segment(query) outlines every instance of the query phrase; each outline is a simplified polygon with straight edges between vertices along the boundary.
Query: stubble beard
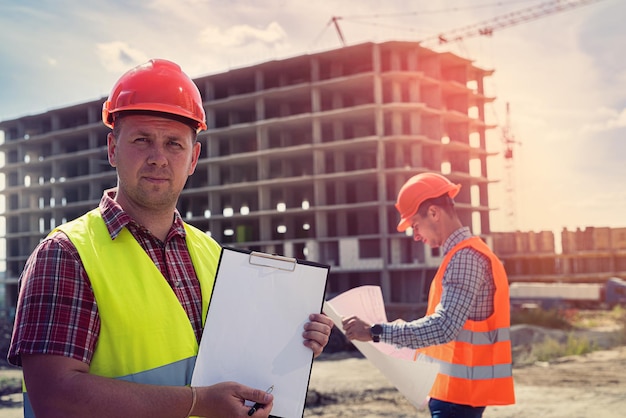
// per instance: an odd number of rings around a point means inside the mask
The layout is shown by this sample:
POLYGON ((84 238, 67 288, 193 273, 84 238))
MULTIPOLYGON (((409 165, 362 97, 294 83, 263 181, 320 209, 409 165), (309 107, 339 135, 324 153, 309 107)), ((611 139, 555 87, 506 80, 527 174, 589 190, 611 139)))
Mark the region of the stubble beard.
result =
POLYGON ((135 205, 151 212, 158 213, 165 211, 173 211, 176 206, 178 194, 173 191, 169 185, 139 185, 134 188, 126 188, 121 182, 120 188, 123 192, 133 203, 135 205))

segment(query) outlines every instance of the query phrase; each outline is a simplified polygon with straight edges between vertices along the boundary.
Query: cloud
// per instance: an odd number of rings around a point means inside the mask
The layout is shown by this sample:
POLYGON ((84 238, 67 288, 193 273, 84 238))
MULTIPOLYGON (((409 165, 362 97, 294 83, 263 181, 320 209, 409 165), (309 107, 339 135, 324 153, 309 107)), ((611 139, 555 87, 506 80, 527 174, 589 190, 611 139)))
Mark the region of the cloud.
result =
POLYGON ((590 17, 585 23, 579 35, 581 49, 592 58, 596 67, 602 78, 608 84, 612 84, 624 78, 625 64, 624 55, 620 53, 626 38, 626 29, 623 24, 623 17, 626 10, 626 2, 613 1, 598 5, 598 7, 590 9, 590 17))
POLYGON ((286 39, 287 35, 281 25, 276 22, 270 22, 265 29, 258 29, 248 25, 235 25, 225 30, 215 27, 210 27, 203 30, 200 35, 201 42, 213 45, 219 46, 236 47, 255 42, 260 42, 267 45, 271 45, 280 43, 286 39))
POLYGON ((54 67, 58 66, 58 60, 52 57, 45 57, 45 61, 50 67, 54 67))
POLYGON ((583 128, 583 132, 603 132, 617 129, 626 127, 626 107, 620 111, 612 109, 602 108, 599 112, 604 115, 605 119, 599 122, 587 124, 583 128))
POLYGON ((97 44, 97 53, 100 60, 106 70, 110 72, 122 73, 135 66, 145 62, 148 60, 148 56, 142 51, 132 48, 124 42, 116 41, 117 42, 101 43, 97 44))
MULTIPOLYGON (((417 40, 525 8, 520 1, 494 3, 480 8, 472 0, 447 0, 421 9, 408 0, 360 0, 305 2, 298 0, 268 0, 255 2, 247 0, 156 0, 134 1, 110 0, 7 2, 0 16, 0 36, 11 40, 0 45, 0 120, 103 97, 122 73, 154 56, 175 61, 192 77, 270 60, 341 47, 335 28, 327 25, 331 16, 342 16, 340 27, 349 46, 364 41, 417 40), (108 19, 111 10, 124 9, 114 20, 108 19)), ((517 141, 514 166, 520 227, 531 228, 575 224, 582 225, 605 224, 612 218, 623 225, 626 198, 617 196, 605 210, 573 206, 572 201, 591 205, 596 199, 606 205, 606 197, 594 197, 596 193, 621 190, 625 172, 621 156, 626 152, 626 56, 621 51, 626 41, 626 26, 622 24, 626 1, 600 2, 496 31, 492 37, 472 37, 436 49, 461 54, 485 69, 495 69, 495 74, 485 80, 487 95, 497 99, 486 108, 491 123, 503 125, 506 101, 511 105, 511 127, 517 141)), ((489 179, 501 181, 493 188, 505 190, 502 154, 490 158, 489 179)), ((488 130, 487 140, 501 151, 500 130, 488 130)), ((490 203, 503 207, 504 200, 490 193, 490 203)), ((503 213, 491 213, 493 225, 503 213)))

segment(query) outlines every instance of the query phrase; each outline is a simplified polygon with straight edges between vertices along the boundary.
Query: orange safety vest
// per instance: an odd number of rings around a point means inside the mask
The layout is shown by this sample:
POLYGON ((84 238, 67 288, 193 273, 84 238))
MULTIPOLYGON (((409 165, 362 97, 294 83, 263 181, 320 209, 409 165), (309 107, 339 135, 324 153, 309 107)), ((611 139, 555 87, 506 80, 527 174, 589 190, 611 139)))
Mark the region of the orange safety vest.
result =
POLYGON ((440 367, 439 373, 431 390, 430 397, 447 402, 478 407, 492 405, 506 405, 515 403, 513 384, 510 332, 510 310, 508 281, 503 265, 483 241, 477 237, 472 237, 457 244, 446 255, 434 278, 430 288, 427 315, 432 315, 440 302, 443 289, 442 285, 444 273, 453 255, 462 248, 471 247, 488 257, 491 263, 495 283, 494 312, 487 319, 480 321, 467 320, 455 339, 447 343, 423 348, 416 350, 416 359, 438 363, 440 367))

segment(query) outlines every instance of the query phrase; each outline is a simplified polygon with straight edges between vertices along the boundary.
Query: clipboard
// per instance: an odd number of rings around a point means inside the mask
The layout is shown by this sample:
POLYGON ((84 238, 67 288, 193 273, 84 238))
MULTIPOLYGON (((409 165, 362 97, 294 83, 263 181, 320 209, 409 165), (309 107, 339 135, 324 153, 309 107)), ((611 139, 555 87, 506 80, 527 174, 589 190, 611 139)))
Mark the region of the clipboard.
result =
POLYGON ((234 381, 263 390, 273 386, 274 403, 271 416, 290 418, 303 416, 313 359, 313 352, 303 345, 302 331, 310 313, 322 311, 327 280, 330 266, 283 256, 223 247, 221 253, 213 290, 191 384, 195 386, 206 386, 225 381, 234 381))

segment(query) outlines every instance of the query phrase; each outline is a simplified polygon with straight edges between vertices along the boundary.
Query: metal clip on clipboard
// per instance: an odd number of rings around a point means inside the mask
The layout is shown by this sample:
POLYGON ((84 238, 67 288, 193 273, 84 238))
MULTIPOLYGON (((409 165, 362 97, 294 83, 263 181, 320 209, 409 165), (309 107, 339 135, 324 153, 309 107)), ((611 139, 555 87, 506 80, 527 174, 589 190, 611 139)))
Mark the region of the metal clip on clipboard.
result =
POLYGON ((253 265, 269 267, 287 271, 294 271, 296 267, 297 261, 295 258, 288 257, 276 255, 271 255, 266 253, 256 252, 252 251, 249 256, 249 263, 253 265))

